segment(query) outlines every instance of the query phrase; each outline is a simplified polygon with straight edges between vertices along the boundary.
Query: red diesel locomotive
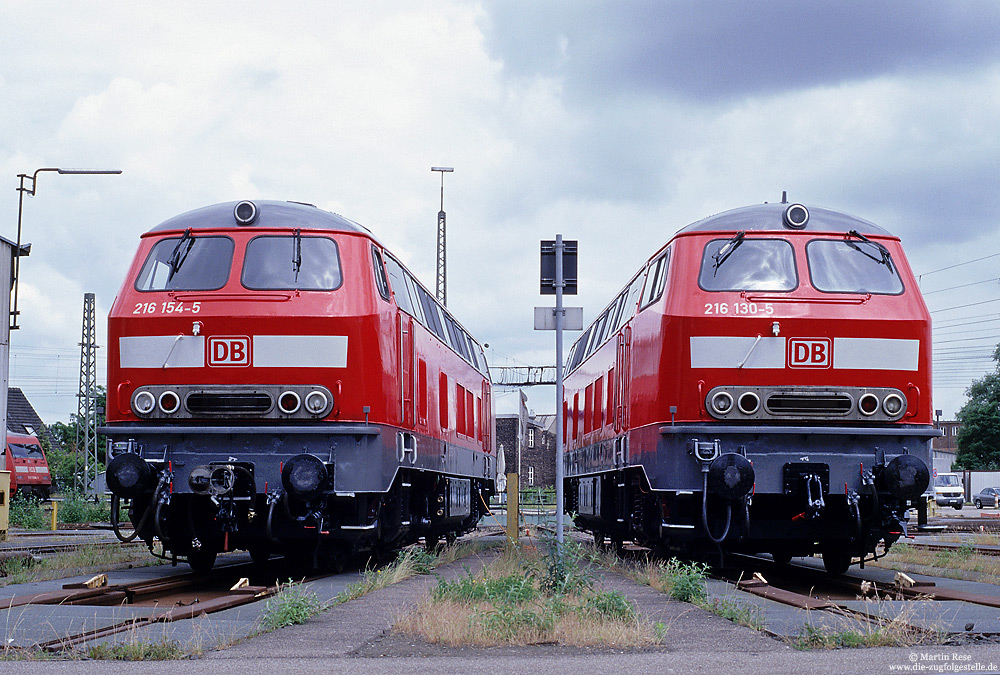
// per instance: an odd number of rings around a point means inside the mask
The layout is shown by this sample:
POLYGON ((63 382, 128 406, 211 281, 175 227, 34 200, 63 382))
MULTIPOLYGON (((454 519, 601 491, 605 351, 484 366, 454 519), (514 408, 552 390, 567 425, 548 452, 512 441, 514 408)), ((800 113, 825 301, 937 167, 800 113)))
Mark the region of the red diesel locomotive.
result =
POLYGON ((170 558, 184 557, 195 570, 211 568, 218 552, 245 548, 258 560, 277 552, 313 565, 362 552, 391 550, 423 538, 432 543, 473 528, 495 483, 491 389, 485 357, 479 344, 363 226, 313 206, 290 202, 244 201, 206 207, 172 218, 143 235, 135 260, 110 312, 107 425, 102 431, 111 438, 107 482, 116 499, 130 499, 129 515, 137 535, 151 547, 157 538, 170 558))
POLYGON ((594 533, 595 539, 632 540, 664 550, 770 552, 778 561, 821 552, 827 570, 838 574, 906 533, 907 508, 915 507, 923 523, 927 514, 920 496, 927 486, 931 438, 939 434, 931 424, 931 322, 897 237, 869 222, 826 209, 783 203, 741 208, 710 217, 682 229, 650 259, 569 351, 564 403, 567 510, 576 514, 577 525, 594 533))

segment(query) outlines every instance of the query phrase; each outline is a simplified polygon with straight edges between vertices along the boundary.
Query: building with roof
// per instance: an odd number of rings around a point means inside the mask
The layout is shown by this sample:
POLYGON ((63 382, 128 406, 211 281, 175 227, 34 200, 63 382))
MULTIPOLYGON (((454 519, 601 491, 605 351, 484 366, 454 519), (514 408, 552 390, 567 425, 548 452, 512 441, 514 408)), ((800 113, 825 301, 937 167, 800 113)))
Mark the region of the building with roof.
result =
POLYGON ((496 433, 497 447, 504 447, 506 472, 519 474, 519 487, 553 487, 555 483, 555 438, 554 433, 555 415, 537 415, 527 408, 527 396, 519 389, 496 396, 496 433))

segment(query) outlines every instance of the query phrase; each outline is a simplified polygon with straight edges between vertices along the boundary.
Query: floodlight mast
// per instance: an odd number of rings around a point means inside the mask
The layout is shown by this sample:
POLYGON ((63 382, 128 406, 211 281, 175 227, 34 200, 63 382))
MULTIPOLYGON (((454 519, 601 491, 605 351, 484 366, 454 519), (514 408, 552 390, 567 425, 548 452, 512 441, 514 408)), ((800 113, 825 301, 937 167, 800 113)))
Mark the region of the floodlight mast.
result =
POLYGON ((443 206, 444 182, 444 173, 454 172, 454 167, 432 166, 431 171, 441 173, 440 204, 437 221, 436 294, 437 299, 445 306, 447 305, 446 278, 446 216, 443 206))

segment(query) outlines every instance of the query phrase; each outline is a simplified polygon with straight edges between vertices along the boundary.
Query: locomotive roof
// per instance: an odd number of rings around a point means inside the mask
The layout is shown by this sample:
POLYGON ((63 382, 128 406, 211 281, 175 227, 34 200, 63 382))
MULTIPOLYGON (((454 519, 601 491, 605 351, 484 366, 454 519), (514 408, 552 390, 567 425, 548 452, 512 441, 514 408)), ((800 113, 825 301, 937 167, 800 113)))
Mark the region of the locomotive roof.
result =
POLYGON ((149 233, 175 230, 226 229, 239 227, 256 228, 294 228, 338 231, 372 236, 370 231, 361 225, 342 216, 318 208, 310 204, 286 201, 253 200, 253 204, 257 207, 257 215, 251 224, 242 224, 236 220, 234 213, 236 207, 240 202, 226 202, 200 208, 172 217, 151 229, 149 233))
POLYGON ((820 207, 805 205, 810 216, 802 229, 793 229, 785 226, 784 213, 792 205, 788 203, 761 204, 733 209, 700 220, 679 230, 678 234, 694 232, 717 231, 789 231, 845 233, 851 230, 867 235, 893 236, 890 232, 866 220, 841 212, 820 207))

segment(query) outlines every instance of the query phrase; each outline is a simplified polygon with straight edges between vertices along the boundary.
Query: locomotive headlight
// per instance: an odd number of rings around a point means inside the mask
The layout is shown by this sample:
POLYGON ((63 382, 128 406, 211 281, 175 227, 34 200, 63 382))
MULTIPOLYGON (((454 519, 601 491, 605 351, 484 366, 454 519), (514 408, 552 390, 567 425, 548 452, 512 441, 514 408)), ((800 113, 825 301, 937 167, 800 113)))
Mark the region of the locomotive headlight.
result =
POLYGON ((711 398, 710 406, 713 412, 718 415, 726 415, 733 409, 734 401, 732 395, 724 391, 718 391, 711 398))
POLYGON ((151 413, 156 405, 156 400, 152 393, 145 391, 141 391, 136 393, 133 400, 133 409, 137 414, 144 415, 151 413))
POLYGON ((311 414, 318 415, 324 412, 327 408, 329 404, 329 399, 325 393, 321 391, 315 390, 305 396, 305 409, 311 414))
POLYGON ((804 229, 809 219, 809 213, 807 208, 801 204, 792 204, 786 208, 783 214, 784 223, 790 228, 795 229, 804 229))
POLYGON ((176 412, 180 406, 180 398, 175 392, 168 390, 160 394, 158 401, 159 407, 162 412, 166 414, 171 414, 176 412))
POLYGON ((308 454, 301 454, 293 457, 285 463, 282 472, 282 484, 292 497, 305 501, 313 499, 319 496, 328 477, 328 473, 325 464, 316 456, 308 454))
POLYGON ((125 452, 115 457, 108 465, 106 473, 107 483, 110 490, 119 497, 132 498, 140 495, 151 487, 153 478, 153 473, 148 463, 136 454, 131 452, 125 452))
POLYGON ((297 393, 289 390, 281 393, 278 399, 278 407, 281 412, 285 414, 292 414, 298 411, 301 405, 301 399, 297 393))
POLYGON ((760 398, 755 392, 745 392, 739 396, 737 404, 740 412, 747 415, 751 415, 757 412, 760 407, 760 398))
POLYGON ((250 225, 255 221, 258 215, 258 209, 253 201, 246 200, 238 203, 234 209, 234 216, 237 222, 241 225, 250 225))
POLYGON ((890 393, 883 398, 882 405, 884 412, 891 417, 896 417, 904 411, 905 407, 905 403, 903 399, 900 395, 894 393, 890 393))
POLYGON ((912 455, 899 455, 891 460, 886 467, 884 474, 886 485, 890 492, 899 499, 914 499, 920 496, 927 488, 930 478, 928 468, 922 460, 912 455))
POLYGON ((861 396, 858 401, 858 409, 863 415, 870 416, 874 414, 878 411, 880 404, 878 397, 871 393, 866 393, 861 396))

